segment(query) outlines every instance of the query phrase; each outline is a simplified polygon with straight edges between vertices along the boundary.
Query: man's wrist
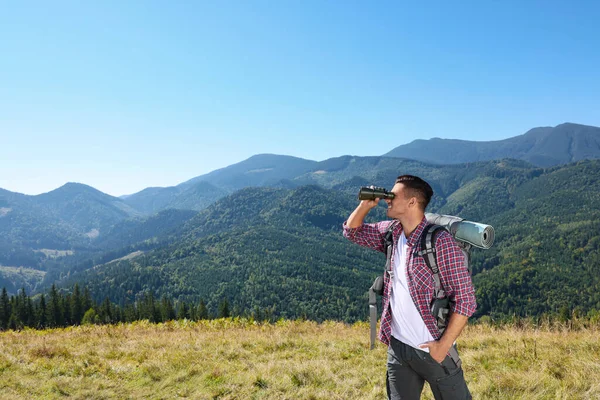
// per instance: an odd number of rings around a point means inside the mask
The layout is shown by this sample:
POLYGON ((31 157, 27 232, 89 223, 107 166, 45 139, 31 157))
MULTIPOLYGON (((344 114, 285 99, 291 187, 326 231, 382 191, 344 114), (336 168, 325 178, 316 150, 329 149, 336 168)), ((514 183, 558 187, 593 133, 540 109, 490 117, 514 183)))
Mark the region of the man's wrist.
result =
POLYGON ((375 206, 371 205, 366 201, 362 200, 360 204, 359 202, 359 209, 363 210, 368 213, 371 209, 372 209, 378 204, 375 204, 375 206))
POLYGON ((454 343, 454 340, 450 339, 452 338, 449 338, 442 336, 438 341, 441 347, 447 352, 448 352, 454 343))

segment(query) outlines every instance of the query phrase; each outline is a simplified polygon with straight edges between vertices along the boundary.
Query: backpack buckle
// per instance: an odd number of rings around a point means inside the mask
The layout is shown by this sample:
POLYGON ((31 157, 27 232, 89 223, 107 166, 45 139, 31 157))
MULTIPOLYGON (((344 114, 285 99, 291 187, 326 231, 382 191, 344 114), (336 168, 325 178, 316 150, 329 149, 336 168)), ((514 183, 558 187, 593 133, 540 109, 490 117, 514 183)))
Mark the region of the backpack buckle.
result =
POLYGON ((432 254, 436 252, 435 248, 426 249, 428 248, 421 250, 415 253, 418 255, 423 257, 424 255, 428 254, 432 254))

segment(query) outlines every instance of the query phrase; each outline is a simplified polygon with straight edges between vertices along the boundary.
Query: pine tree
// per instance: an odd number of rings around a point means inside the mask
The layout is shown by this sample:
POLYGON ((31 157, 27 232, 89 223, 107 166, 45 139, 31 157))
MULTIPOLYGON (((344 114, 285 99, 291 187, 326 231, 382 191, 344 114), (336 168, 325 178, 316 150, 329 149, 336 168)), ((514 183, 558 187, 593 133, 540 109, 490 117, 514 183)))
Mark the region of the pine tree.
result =
POLYGON ((161 311, 162 321, 164 322, 169 321, 175 319, 176 316, 172 301, 165 296, 167 295, 163 295, 161 302, 161 311))
POLYGON ((135 306, 134 304, 128 304, 125 306, 124 315, 124 321, 127 322, 132 322, 140 319, 138 311, 135 306))
POLYGON ((252 315, 252 318, 256 321, 262 321, 263 319, 263 318, 262 314, 258 305, 255 305, 251 315, 252 315))
POLYGON ((61 309, 63 313, 63 322, 62 326, 74 325, 72 318, 71 313, 71 300, 72 296, 68 293, 65 297, 61 296, 61 309))
POLYGON ((150 291, 150 293, 144 293, 141 301, 138 306, 139 310, 139 315, 140 319, 146 319, 153 323, 154 309, 155 308, 153 295, 150 291))
POLYGON ((189 318, 188 307, 186 303, 184 302, 182 302, 179 304, 177 317, 178 320, 182 320, 188 318, 189 318))
POLYGON ((53 284, 50 291, 49 297, 49 301, 47 307, 47 311, 48 326, 53 327, 63 326, 63 316, 64 314, 61 309, 61 297, 57 290, 55 285, 53 284))
POLYGON ((27 302, 28 298, 24 286, 19 292, 18 296, 16 298, 16 321, 18 325, 19 329, 20 329, 26 326, 29 318, 27 310, 27 302))
POLYGON ((11 296, 11 310, 12 310, 9 321, 9 329, 15 330, 19 330, 23 328, 24 306, 23 308, 21 295, 20 293, 16 296, 11 296))
POLYGON ((15 312, 12 312, 8 324, 8 329, 16 330, 20 329, 19 324, 17 320, 15 312))
POLYGON ((153 292, 148 292, 144 294, 140 307, 140 319, 147 319, 151 322, 155 323, 161 321, 162 317, 160 307, 156 303, 154 297, 153 292))
POLYGON ((10 317, 11 313, 10 302, 6 288, 4 287, 0 296, 0 329, 4 330, 8 328, 8 324, 10 317))
POLYGON ((37 325, 39 329, 43 329, 47 327, 47 308, 46 303, 45 296, 46 295, 42 294, 38 305, 37 320, 37 325))
POLYGON ((83 316, 84 311, 83 308, 84 307, 83 303, 83 299, 80 292, 79 285, 75 284, 73 291, 73 294, 71 298, 71 302, 70 306, 72 323, 76 325, 79 325, 83 316))
POLYGON ((87 286, 84 288, 84 292, 82 301, 83 305, 82 308, 84 313, 91 308, 94 307, 88 287, 87 286))
POLYGON ((193 304, 189 304, 188 307, 188 316, 190 320, 194 321, 198 321, 197 314, 197 309, 193 304))
POLYGON ((162 317, 161 313, 160 304, 155 303, 152 312, 153 310, 153 317, 151 321, 155 323, 161 322, 162 321, 162 317))
POLYGON ((102 303, 99 309, 98 314, 99 317, 102 324, 107 324, 112 322, 112 316, 111 311, 110 302, 108 297, 105 297, 105 299, 102 303))
POLYGON ((227 299, 225 299, 220 303, 219 308, 219 318, 226 318, 230 317, 229 304, 227 299))
POLYGON ((113 308, 114 322, 124 322, 124 316, 122 308, 118 306, 113 304, 112 307, 113 308))
POLYGON ((33 328, 37 327, 37 316, 34 308, 33 303, 30 297, 27 297, 26 311, 27 315, 26 326, 33 328))
POLYGON ((209 318, 208 311, 205 303, 203 299, 201 299, 198 307, 197 318, 200 320, 204 320, 209 318))

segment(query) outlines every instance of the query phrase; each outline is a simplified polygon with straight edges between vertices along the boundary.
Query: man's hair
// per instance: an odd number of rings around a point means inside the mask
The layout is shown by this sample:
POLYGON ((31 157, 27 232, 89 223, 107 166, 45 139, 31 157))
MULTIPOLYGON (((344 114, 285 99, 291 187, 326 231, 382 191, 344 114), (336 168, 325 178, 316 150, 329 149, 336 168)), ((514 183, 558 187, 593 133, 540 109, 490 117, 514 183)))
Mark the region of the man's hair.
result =
POLYGON ((417 197, 418 202, 421 206, 422 211, 424 211, 428 205, 433 195, 433 191, 431 187, 427 182, 420 178, 412 175, 401 175, 396 180, 395 184, 401 183, 405 186, 408 197, 417 197))

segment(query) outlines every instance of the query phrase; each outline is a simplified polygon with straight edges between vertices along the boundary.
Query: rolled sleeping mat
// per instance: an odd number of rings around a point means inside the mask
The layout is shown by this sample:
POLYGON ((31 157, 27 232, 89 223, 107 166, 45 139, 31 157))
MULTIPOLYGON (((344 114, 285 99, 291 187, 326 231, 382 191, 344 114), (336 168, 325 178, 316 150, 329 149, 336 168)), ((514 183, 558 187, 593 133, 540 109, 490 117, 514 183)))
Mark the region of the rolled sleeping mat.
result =
POLYGON ((456 240, 464 242, 483 249, 488 249, 493 245, 495 237, 494 228, 490 225, 483 224, 464 220, 464 219, 454 216, 436 214, 432 213, 426 213, 425 215, 427 220, 431 223, 446 227, 456 240))

